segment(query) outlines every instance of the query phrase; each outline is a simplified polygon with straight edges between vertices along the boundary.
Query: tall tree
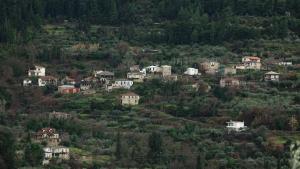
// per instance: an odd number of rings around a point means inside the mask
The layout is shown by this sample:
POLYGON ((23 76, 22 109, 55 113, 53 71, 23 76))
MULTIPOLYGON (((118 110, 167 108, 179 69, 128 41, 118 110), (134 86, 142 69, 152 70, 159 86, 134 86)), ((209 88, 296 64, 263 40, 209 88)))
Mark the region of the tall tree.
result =
POLYGON ((44 157, 44 152, 42 148, 39 144, 31 143, 29 143, 25 148, 24 154, 26 155, 24 157, 26 161, 27 162, 32 166, 36 166, 41 164, 44 157))
POLYGON ((122 158, 122 150, 121 135, 119 131, 117 135, 116 148, 115 155, 117 160, 121 160, 122 158))
POLYGON ((6 128, 0 128, 0 168, 3 169, 14 169, 16 168, 15 157, 15 140, 11 132, 6 128))
POLYGON ((161 134, 156 132, 153 132, 149 137, 148 144, 150 149, 148 153, 148 156, 152 163, 161 163, 161 162, 163 155, 163 149, 162 145, 163 143, 161 134))

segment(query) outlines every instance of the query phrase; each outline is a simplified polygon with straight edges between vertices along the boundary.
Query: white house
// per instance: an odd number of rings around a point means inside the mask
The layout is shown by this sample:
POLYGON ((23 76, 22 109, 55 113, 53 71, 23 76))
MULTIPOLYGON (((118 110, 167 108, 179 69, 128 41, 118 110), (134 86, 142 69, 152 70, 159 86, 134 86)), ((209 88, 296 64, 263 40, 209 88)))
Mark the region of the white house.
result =
POLYGON ((134 82, 132 80, 122 79, 118 79, 120 80, 116 80, 113 84, 113 85, 115 88, 119 88, 130 89, 134 82))
POLYGON ((37 66, 37 65, 33 68, 35 69, 32 69, 28 70, 28 75, 29 77, 38 76, 39 77, 47 75, 46 74, 46 68, 41 66, 37 66))
POLYGON ((154 65, 150 65, 152 66, 149 66, 145 68, 147 72, 153 73, 157 73, 161 72, 161 67, 154 65))
POLYGON ((245 126, 244 122, 238 121, 229 121, 231 122, 227 122, 227 124, 226 128, 230 131, 237 131, 237 132, 246 130, 247 127, 245 126))
POLYGON ((279 62, 278 65, 283 66, 292 66, 294 64, 292 62, 288 62, 282 61, 284 62, 279 62))
POLYGON ((199 70, 195 68, 187 68, 187 70, 183 73, 186 75, 194 76, 195 75, 200 75, 199 72, 199 70))
POLYGON ((23 80, 23 86, 31 86, 32 84, 32 80, 27 78, 23 80))
POLYGON ((280 75, 279 73, 272 71, 265 73, 265 79, 264 77, 265 81, 279 81, 280 75))
POLYGON ((55 158, 61 160, 69 160, 70 158, 70 153, 69 148, 61 146, 56 146, 52 147, 47 147, 43 148, 44 152, 44 156, 43 165, 45 165, 49 164, 51 159, 55 158))
POLYGON ((56 78, 52 76, 41 76, 43 77, 39 77, 38 80, 38 86, 42 87, 43 86, 52 85, 56 86, 58 82, 57 78, 56 78))

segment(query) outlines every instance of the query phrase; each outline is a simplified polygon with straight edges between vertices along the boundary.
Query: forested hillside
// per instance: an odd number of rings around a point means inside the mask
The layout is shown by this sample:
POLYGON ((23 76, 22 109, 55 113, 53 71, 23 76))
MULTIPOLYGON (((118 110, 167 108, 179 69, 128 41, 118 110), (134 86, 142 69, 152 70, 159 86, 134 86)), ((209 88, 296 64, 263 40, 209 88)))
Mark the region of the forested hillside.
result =
POLYGON ((280 38, 294 38, 300 34, 299 30, 300 24, 299 18, 300 2, 297 0, 257 0, 253 1, 239 0, 135 0, 54 0, 30 0, 26 1, 18 0, 0 0, 1 9, 0 18, 1 27, 0 42, 12 42, 30 39, 33 30, 39 30, 41 24, 50 22, 77 21, 83 29, 90 24, 123 25, 140 25, 144 26, 159 25, 160 31, 152 34, 151 42, 160 43, 173 43, 177 44, 200 43, 219 43, 226 41, 267 38, 269 39, 280 38))

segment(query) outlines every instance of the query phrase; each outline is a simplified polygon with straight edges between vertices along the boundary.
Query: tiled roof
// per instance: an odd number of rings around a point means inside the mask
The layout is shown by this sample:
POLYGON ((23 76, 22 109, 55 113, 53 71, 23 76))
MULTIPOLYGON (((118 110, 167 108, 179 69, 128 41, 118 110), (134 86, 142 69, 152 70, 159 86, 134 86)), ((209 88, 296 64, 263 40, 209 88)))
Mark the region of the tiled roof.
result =
POLYGON ((121 96, 140 96, 136 94, 137 93, 132 92, 128 92, 128 93, 121 94, 121 96))
POLYGON ((279 73, 272 71, 265 73, 265 75, 275 75, 273 74, 278 75, 279 75, 279 73))
POLYGON ((58 79, 52 76, 43 76, 41 77, 40 78, 40 79, 45 81, 48 80, 56 80, 58 79))
POLYGON ((56 130, 53 128, 43 128, 37 132, 37 135, 41 135, 46 134, 49 136, 50 136, 56 133, 56 130))

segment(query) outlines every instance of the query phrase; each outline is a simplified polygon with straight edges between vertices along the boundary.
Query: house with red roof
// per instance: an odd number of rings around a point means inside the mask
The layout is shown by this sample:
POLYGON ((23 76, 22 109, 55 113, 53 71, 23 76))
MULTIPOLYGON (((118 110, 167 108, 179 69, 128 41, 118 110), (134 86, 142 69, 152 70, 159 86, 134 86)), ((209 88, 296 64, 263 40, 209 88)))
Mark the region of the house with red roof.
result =
POLYGON ((261 62, 261 58, 254 56, 246 56, 242 58, 242 62, 244 67, 244 69, 249 69, 260 70, 262 65, 261 62))

